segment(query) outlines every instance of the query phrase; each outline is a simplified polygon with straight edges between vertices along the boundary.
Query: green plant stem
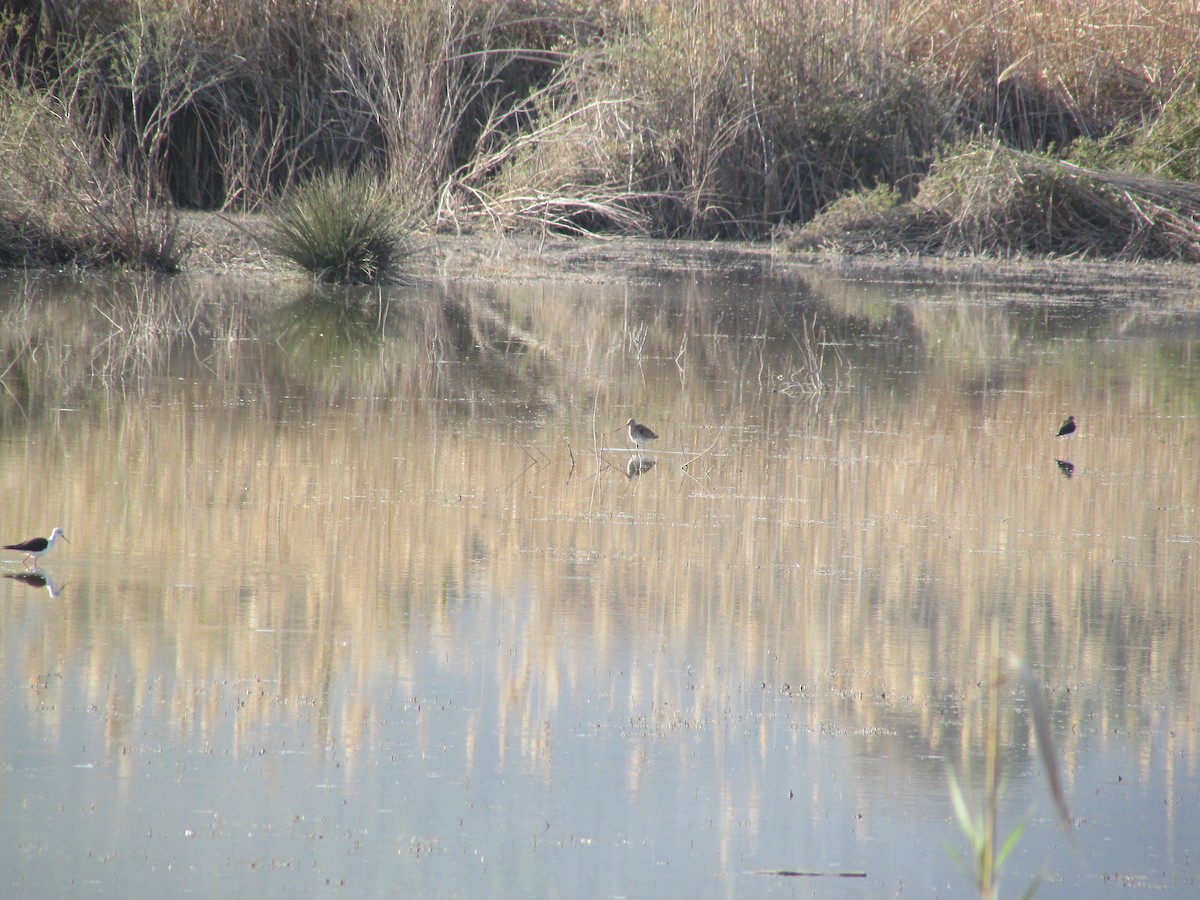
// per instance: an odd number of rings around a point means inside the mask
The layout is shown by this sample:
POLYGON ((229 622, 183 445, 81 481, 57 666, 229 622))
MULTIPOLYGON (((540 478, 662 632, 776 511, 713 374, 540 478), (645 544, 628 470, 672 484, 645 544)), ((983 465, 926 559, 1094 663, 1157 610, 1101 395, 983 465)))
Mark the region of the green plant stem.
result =
POLYGON ((999 622, 994 619, 992 625, 989 659, 986 742, 984 840, 980 873, 980 891, 983 898, 993 898, 997 896, 996 867, 996 832, 998 813, 999 775, 1000 685, 1001 680, 999 642, 999 622))

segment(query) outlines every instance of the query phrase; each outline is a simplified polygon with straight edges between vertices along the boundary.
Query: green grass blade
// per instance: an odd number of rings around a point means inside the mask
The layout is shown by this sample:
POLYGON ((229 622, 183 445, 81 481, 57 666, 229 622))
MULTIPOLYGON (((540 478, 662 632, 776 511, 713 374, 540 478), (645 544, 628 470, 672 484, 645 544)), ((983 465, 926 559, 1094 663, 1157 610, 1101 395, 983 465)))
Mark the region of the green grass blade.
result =
POLYGON ((978 844, 979 827, 971 815, 958 780, 953 771, 948 771, 947 775, 948 787, 956 818, 960 828, 969 839, 974 847, 978 844))
POLYGON ((997 854, 995 866, 998 871, 1002 868, 1007 858, 1025 831, 1027 826, 1027 822, 1023 822, 1014 827, 1006 839, 1003 845, 997 854))

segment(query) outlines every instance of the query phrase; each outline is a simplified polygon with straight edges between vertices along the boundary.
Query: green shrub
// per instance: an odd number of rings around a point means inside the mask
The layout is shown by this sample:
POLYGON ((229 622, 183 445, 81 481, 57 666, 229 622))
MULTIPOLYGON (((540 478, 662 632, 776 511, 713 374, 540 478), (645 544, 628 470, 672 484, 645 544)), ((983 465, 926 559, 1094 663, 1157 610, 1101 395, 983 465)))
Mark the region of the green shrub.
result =
POLYGON ((351 283, 378 283, 399 280, 412 251, 411 229, 394 198, 381 181, 364 170, 350 175, 340 170, 315 177, 287 194, 269 215, 271 226, 269 244, 274 251, 293 261, 323 281, 351 283))

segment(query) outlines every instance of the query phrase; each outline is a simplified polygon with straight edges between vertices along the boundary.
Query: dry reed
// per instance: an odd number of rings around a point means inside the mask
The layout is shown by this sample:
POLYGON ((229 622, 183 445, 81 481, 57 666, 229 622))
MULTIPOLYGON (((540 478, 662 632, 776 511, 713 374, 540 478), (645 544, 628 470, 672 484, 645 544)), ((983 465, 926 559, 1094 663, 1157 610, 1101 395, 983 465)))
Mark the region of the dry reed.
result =
POLYGON ((1124 259, 1143 258, 1200 261, 1200 184, 1144 175, 1091 169, 1053 158, 1009 149, 992 140, 964 144, 938 159, 913 202, 897 206, 869 197, 841 202, 800 230, 791 243, 798 249, 825 247, 851 253, 889 251, 1008 256, 1027 254, 1124 259))
POLYGON ((960 214, 972 197, 948 198, 946 191, 979 186, 951 174, 964 137, 984 136, 1019 154, 1061 152, 1079 138, 1122 137, 1086 168, 1196 178, 1200 16, 1184 16, 1170 0, 1129 4, 1113 0, 875 0, 849 6, 834 0, 703 0, 633 4, 576 0, 422 0, 401 4, 370 0, 135 3, 111 2, 43 5, 41 13, 3 18, 0 91, 6 109, 41 110, 39 120, 6 114, 0 137, 10 189, 1 216, 2 256, 108 260, 167 268, 179 265, 187 246, 171 207, 259 209, 293 184, 321 172, 369 166, 405 197, 405 205, 439 228, 761 237, 779 227, 803 224, 845 196, 884 185, 918 205, 875 222, 877 245, 911 244, 911 226, 935 232, 927 246, 1078 253, 1120 208, 1127 238, 1096 253, 1190 256, 1189 208, 1168 203, 1181 189, 1119 182, 1124 176, 1071 171, 1034 158, 993 154, 991 178, 1018 178, 1003 213, 960 214), (37 183, 83 184, 82 224, 64 230, 52 219, 70 212, 32 190, 37 183), (65 129, 54 141, 70 172, 38 171, 39 134, 55 123, 65 129), (1021 216, 1011 237, 986 237, 999 218, 1021 216), (1038 236, 1035 218, 1052 220, 1049 236, 1038 236), (935 181, 923 184, 935 159, 935 181))

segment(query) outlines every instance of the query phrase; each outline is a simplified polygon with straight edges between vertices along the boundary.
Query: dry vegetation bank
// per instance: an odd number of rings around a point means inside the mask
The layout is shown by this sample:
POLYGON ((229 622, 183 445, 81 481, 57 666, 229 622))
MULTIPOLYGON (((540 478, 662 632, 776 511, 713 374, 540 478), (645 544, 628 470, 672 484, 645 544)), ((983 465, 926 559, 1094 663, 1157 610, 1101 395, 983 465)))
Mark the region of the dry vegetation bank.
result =
POLYGON ((184 262, 190 246, 178 210, 267 211, 314 177, 366 171, 395 199, 395 220, 443 231, 611 232, 710 238, 791 235, 797 247, 946 253, 1043 254, 1190 259, 1200 258, 1200 92, 1200 14, 1182 15, 1178 0, 867 0, 695 0, 683 3, 610 0, 220 0, 208 2, 42 0, 8 3, 0 15, 0 263, 110 263, 172 269, 184 262))

